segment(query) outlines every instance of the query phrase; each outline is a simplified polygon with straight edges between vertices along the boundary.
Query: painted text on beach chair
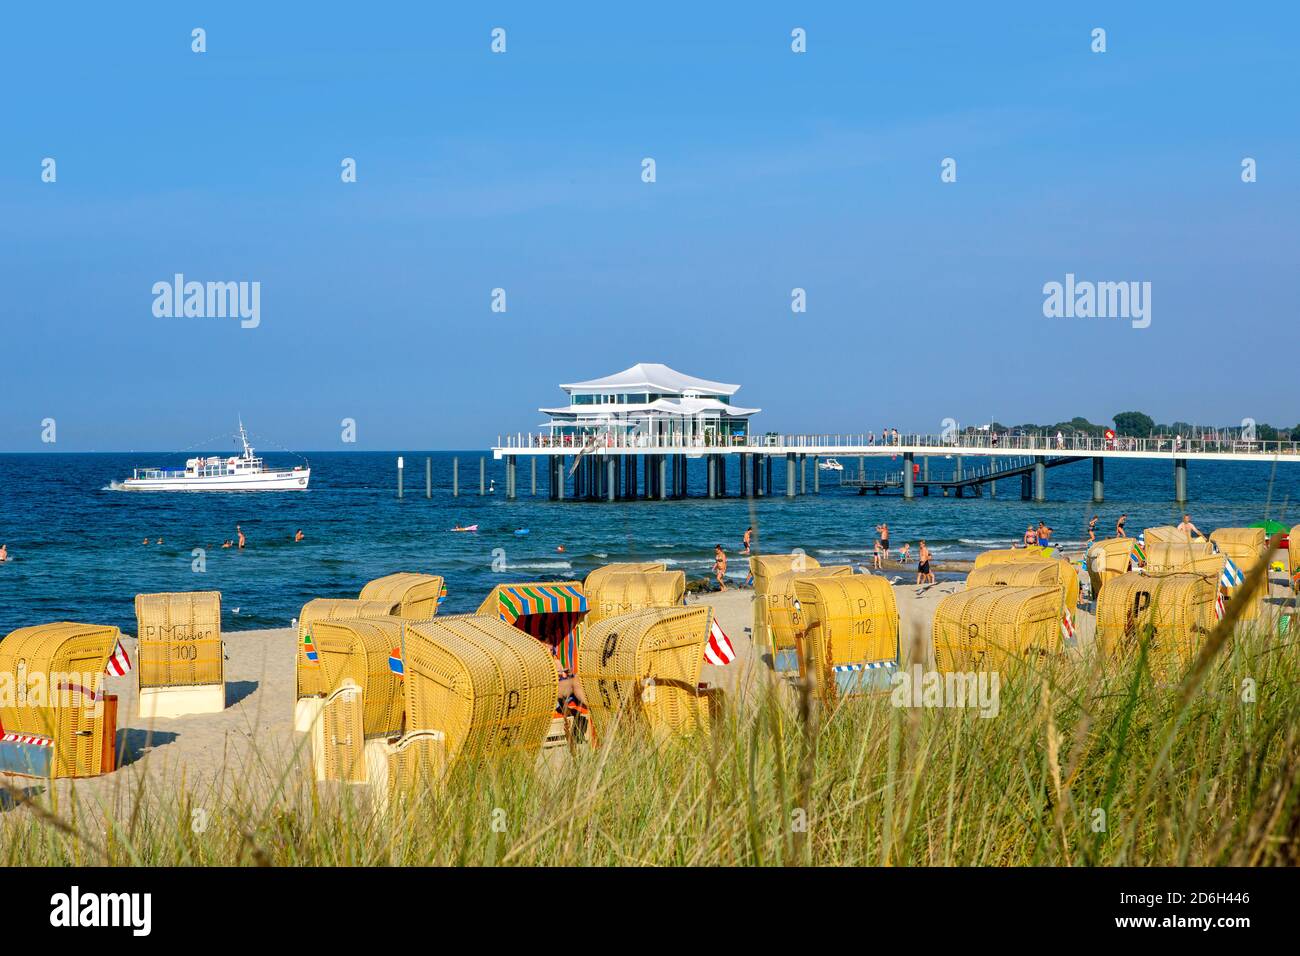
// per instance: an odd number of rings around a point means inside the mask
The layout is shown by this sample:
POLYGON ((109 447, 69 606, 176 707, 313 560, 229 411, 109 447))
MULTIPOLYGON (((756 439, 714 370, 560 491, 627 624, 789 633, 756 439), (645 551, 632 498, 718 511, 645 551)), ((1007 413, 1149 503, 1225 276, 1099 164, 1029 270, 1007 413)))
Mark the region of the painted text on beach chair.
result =
POLYGON ((446 593, 444 579, 438 575, 404 572, 399 572, 372 580, 363 587, 359 595, 361 601, 384 601, 392 605, 390 614, 410 620, 428 620, 436 616, 439 603, 446 593))
POLYGON ((143 718, 183 716, 189 714, 220 713, 225 705, 224 654, 221 633, 221 596, 218 591, 138 594, 135 599, 138 644, 137 661, 139 715, 143 718))
POLYGON ((996 670, 1017 661, 1036 662, 1040 657, 1058 652, 1062 644, 1062 616, 1065 609, 1061 587, 1023 587, 990 585, 970 588, 945 597, 936 608, 931 630, 937 670, 941 672, 996 670))
POLYGON ((800 676, 808 682, 813 695, 830 704, 842 697, 888 688, 899 663, 899 616, 892 586, 882 577, 871 575, 839 575, 818 577, 798 576, 793 581, 794 594, 802 624, 796 632, 800 676))
POLYGON ((579 669, 597 737, 607 733, 620 712, 634 724, 644 723, 654 737, 690 734, 711 729, 711 704, 717 700, 714 692, 700 686, 699 678, 712 620, 712 609, 705 604, 688 607, 648 609, 604 619, 591 627, 579 652, 579 669))
POLYGON ((584 591, 589 595, 599 590, 605 578, 612 574, 635 573, 653 573, 666 571, 667 567, 665 563, 645 562, 624 562, 610 564, 599 567, 589 572, 583 583, 584 591))
POLYGON ((0 772, 57 777, 93 777, 114 769, 115 707, 105 707, 104 672, 121 636, 115 627, 64 622, 19 628, 0 641, 0 743, 0 772))

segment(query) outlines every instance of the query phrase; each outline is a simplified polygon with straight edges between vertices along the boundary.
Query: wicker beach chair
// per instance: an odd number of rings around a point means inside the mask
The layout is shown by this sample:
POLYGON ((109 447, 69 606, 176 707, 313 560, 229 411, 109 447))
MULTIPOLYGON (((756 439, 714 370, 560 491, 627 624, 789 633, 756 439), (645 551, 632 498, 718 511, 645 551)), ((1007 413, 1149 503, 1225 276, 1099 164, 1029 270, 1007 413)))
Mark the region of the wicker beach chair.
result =
POLYGON ((17 629, 0 641, 0 772, 49 777, 93 777, 115 769, 116 697, 103 694, 105 670, 121 636, 117 627, 61 622, 17 629))
POLYGON ((1045 561, 1027 561, 986 564, 971 571, 964 582, 968 588, 990 585, 1011 586, 1059 586, 1062 590, 1065 606, 1072 610, 1078 606, 1080 588, 1078 568, 1065 558, 1045 561))
POLYGON ((992 585, 970 588, 945 597, 936 608, 932 629, 936 667, 941 672, 996 670, 1020 660, 1031 662, 1059 651, 1062 643, 1062 593, 1060 587, 1021 587, 992 585))
POLYGON ((1091 594, 1094 601, 1098 598, 1105 583, 1129 571, 1135 538, 1118 538, 1100 539, 1092 544, 1087 551, 1086 560, 1091 594))
MULTIPOLYGON (((1228 555, 1244 577, 1260 562, 1268 558, 1268 536, 1264 528, 1219 528, 1211 534, 1210 539, 1219 549, 1220 553, 1228 555)), ((1263 613, 1269 585, 1266 572, 1256 588, 1247 594, 1240 585, 1228 590, 1228 599, 1242 604, 1240 620, 1251 621, 1259 619, 1263 613)))
POLYGON ((1023 548, 995 549, 983 552, 976 556, 973 567, 979 569, 988 564, 1052 560, 1056 558, 1055 549, 1051 547, 1028 546, 1023 548))
POLYGON ((668 607, 681 605, 685 589, 685 574, 681 571, 662 571, 658 572, 624 572, 605 575, 599 579, 595 590, 588 586, 583 586, 587 596, 589 611, 583 623, 588 627, 602 619, 652 607, 668 607))
POLYGON ((137 594, 135 601, 138 640, 137 663, 138 710, 141 717, 178 717, 190 714, 219 713, 225 708, 224 648, 221 633, 221 596, 218 591, 137 594))
POLYGON ((392 605, 391 613, 395 616, 411 620, 429 620, 436 616, 439 604, 446 594, 443 576, 419 573, 400 572, 381 577, 367 583, 360 592, 359 599, 365 601, 385 601, 392 605))
POLYGON ((834 575, 816 577, 798 576, 792 582, 802 627, 796 631, 799 671, 817 698, 831 704, 840 698, 888 688, 897 669, 899 658, 899 615, 892 586, 882 577, 871 575, 834 575))
POLYGON ((566 670, 576 671, 579 645, 590 605, 583 585, 577 582, 529 582, 494 586, 475 613, 497 619, 531 635, 551 647, 566 670))
POLYGON ((1106 658, 1123 658, 1136 654, 1142 641, 1148 641, 1148 660, 1154 673, 1169 676, 1189 664, 1216 623, 1215 607, 1217 580, 1203 575, 1182 573, 1151 575, 1133 572, 1120 576, 1109 583, 1097 602, 1096 644, 1106 658))
POLYGON ((1178 542, 1160 542, 1146 546, 1145 573, 1156 575, 1175 573, 1194 573, 1217 578, 1223 572, 1225 563, 1223 554, 1216 554, 1208 541, 1192 541, 1185 539, 1178 542))
POLYGON ((1293 590, 1300 593, 1300 523, 1290 529, 1288 536, 1288 572, 1293 590))
POLYGON ((536 755, 554 717, 558 693, 558 674, 553 657, 544 644, 496 618, 477 615, 457 615, 407 625, 401 650, 407 735, 435 730, 443 735, 438 758, 447 769, 460 760, 471 760, 514 752, 536 755))
POLYGON ((399 618, 364 619, 319 621, 313 627, 314 642, 325 684, 330 694, 347 684, 361 691, 361 735, 367 739, 400 735, 404 725, 404 695, 402 679, 393 666, 394 653, 401 648, 406 621, 399 618))
POLYGON ((771 652, 773 669, 784 674, 798 673, 799 667, 796 645, 796 633, 804 627, 804 617, 795 610, 795 581, 808 578, 853 576, 853 568, 847 565, 811 568, 800 571, 788 571, 774 576, 767 581, 768 590, 754 598, 755 620, 752 638, 755 647, 767 647, 771 652))
POLYGON ((306 603, 301 610, 298 621, 298 636, 296 654, 296 700, 294 718, 294 730, 303 733, 310 732, 329 689, 314 645, 314 625, 320 621, 391 618, 393 605, 390 601, 364 601, 357 599, 337 599, 317 598, 306 603))
POLYGON ((705 604, 688 607, 648 609, 604 619, 591 627, 579 651, 579 671, 597 735, 605 735, 621 713, 634 726, 644 726, 654 739, 706 732, 712 727, 713 712, 719 701, 717 694, 701 686, 699 678, 712 622, 712 609, 705 604))
POLYGON ((583 583, 583 591, 589 595, 598 591, 606 577, 613 574, 636 573, 653 573, 666 571, 668 566, 664 563, 644 562, 623 562, 610 564, 596 568, 589 573, 583 583))
POLYGON ((1190 536, 1180 530, 1175 526, 1157 526, 1144 529, 1143 534, 1144 545, 1148 548, 1154 544, 1169 543, 1175 544, 1191 541, 1190 536))

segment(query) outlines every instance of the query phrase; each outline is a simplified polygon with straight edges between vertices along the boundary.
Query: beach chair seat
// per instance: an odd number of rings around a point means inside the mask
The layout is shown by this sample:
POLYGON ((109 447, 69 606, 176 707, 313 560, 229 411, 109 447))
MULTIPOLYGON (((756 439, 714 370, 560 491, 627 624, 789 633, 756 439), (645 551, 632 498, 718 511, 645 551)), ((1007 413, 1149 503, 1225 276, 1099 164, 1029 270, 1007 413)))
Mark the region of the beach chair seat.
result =
POLYGON ((1078 606, 1080 592, 1079 571, 1073 563, 1064 558, 1045 561, 1021 561, 996 563, 987 563, 973 570, 968 574, 965 584, 967 588, 989 585, 1014 586, 1059 586, 1062 590, 1064 605, 1072 610, 1078 606))

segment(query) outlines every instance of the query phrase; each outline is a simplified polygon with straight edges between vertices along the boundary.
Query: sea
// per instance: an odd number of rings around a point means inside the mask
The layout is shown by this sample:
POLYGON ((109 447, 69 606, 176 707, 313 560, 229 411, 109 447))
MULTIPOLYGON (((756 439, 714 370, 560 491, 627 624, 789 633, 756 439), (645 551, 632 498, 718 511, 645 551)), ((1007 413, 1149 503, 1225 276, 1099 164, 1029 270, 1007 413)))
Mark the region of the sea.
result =
MULTIPOLYGON (((732 462, 726 499, 707 500, 703 460, 691 460, 688 499, 624 502, 550 501, 542 462, 534 497, 529 462, 520 460, 517 501, 506 501, 504 464, 479 451, 306 452, 312 471, 310 488, 304 492, 212 493, 127 492, 114 487, 137 466, 183 467, 185 454, 0 454, 0 538, 13 559, 0 565, 0 636, 17 627, 62 620, 114 625, 134 634, 134 595, 144 592, 211 590, 221 591, 224 630, 287 627, 310 598, 356 596, 366 581, 397 570, 442 574, 449 592, 442 613, 472 613, 497 583, 580 579, 600 564, 632 560, 660 561, 694 579, 709 575, 715 545, 723 545, 733 583, 747 576, 740 542, 748 525, 756 528, 762 553, 800 548, 823 563, 870 564, 878 523, 889 523, 892 548, 912 543, 912 568, 891 575, 913 581, 917 540, 924 537, 939 563, 972 559, 979 551, 1017 542, 1030 522, 1044 521, 1055 529, 1054 541, 1067 547, 1083 545, 1089 516, 1099 514, 1100 536, 1112 535, 1116 518, 1126 511, 1129 530, 1178 522, 1183 511, 1173 503, 1173 465, 1167 461, 1106 461, 1106 503, 1091 505, 1091 469, 1086 460, 1047 471, 1047 502, 1021 501, 1019 479, 1000 482, 994 498, 876 496, 838 485, 838 473, 822 471, 820 494, 814 495, 810 460, 806 496, 784 497, 784 460, 774 463, 772 495, 754 500, 733 497, 740 483, 732 462), (495 493, 478 495, 479 462, 483 459, 495 493), (239 524, 247 537, 246 549, 222 549, 239 524), (404 498, 397 498, 397 455, 406 462, 404 498), (452 467, 459 458, 460 496, 452 495, 452 467), (425 495, 425 458, 432 467, 432 497, 425 495), (478 532, 454 532, 453 527, 475 524, 478 532)), ((1203 532, 1272 518, 1290 526, 1300 520, 1300 464, 1192 463, 1188 472, 1189 512, 1203 532)), ((268 466, 301 465, 299 456, 267 454, 268 466)), ((950 474, 954 461, 934 456, 931 477, 950 474)), ((845 477, 857 475, 856 459, 845 459, 845 477)), ((901 465, 880 460, 867 473, 901 465)))

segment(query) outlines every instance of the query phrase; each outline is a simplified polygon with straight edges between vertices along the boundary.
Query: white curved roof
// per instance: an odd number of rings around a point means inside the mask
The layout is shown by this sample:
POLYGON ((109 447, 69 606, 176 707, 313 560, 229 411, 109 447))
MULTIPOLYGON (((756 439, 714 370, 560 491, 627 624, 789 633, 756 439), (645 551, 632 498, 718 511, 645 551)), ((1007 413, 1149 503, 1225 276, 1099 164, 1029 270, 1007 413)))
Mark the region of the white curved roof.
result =
POLYGON ((736 392, 740 386, 695 378, 679 372, 663 364, 651 363, 639 363, 621 372, 585 382, 562 384, 561 388, 566 391, 592 391, 638 389, 675 393, 691 391, 707 394, 731 396, 736 392))

